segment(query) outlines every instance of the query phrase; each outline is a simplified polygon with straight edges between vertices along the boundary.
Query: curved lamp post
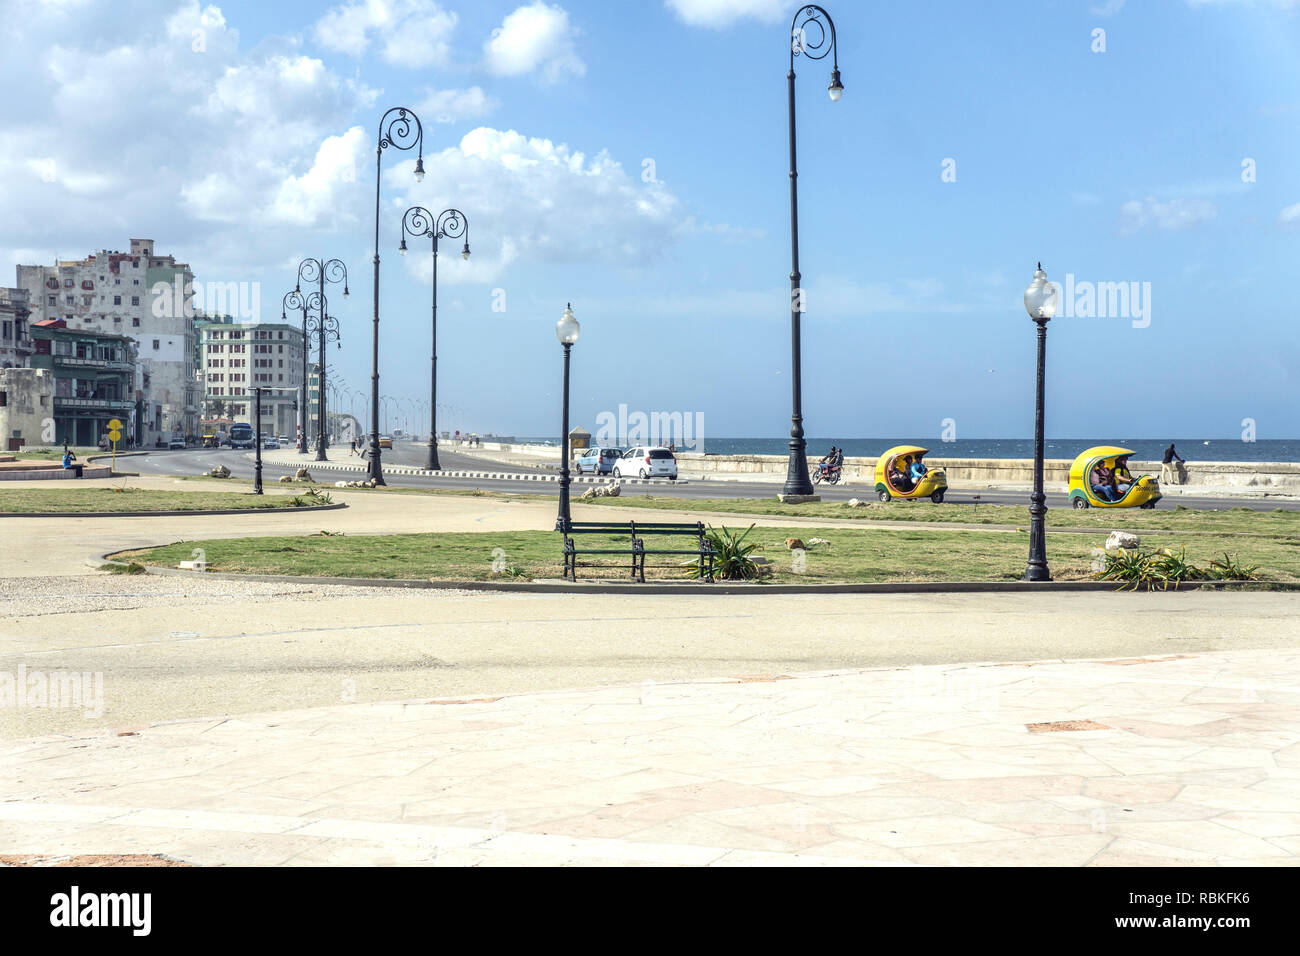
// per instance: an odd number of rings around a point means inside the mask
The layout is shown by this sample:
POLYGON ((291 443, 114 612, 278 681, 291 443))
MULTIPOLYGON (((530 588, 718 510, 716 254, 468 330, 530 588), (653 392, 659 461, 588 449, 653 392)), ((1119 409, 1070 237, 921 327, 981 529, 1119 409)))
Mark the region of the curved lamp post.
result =
MULTIPOLYGON (((464 238, 462 257, 467 260, 470 256, 467 220, 463 213, 453 208, 446 209, 435 217, 423 206, 415 206, 408 209, 402 218, 402 236, 399 251, 404 257, 407 253, 406 238, 408 233, 414 237, 424 237, 432 239, 432 325, 431 368, 431 401, 436 407, 436 330, 438 243, 440 238, 464 238)), ((431 419, 426 466, 426 470, 440 470, 437 448, 435 424, 431 419)))
POLYGON ((1058 289, 1048 281, 1040 262, 1032 280, 1024 294, 1024 303, 1029 316, 1037 325, 1037 355, 1034 482, 1030 508, 1031 523, 1030 538, 1030 552, 1024 581, 1042 582, 1051 580, 1047 562, 1045 544, 1045 520, 1046 508, 1043 487, 1044 457, 1044 414, 1046 326, 1058 308, 1058 289))
POLYGON ((329 316, 325 291, 325 282, 342 283, 344 287, 343 294, 345 300, 349 295, 346 265, 339 259, 324 260, 308 258, 300 263, 295 291, 301 293, 302 282, 317 283, 318 289, 308 297, 309 305, 313 300, 317 303, 319 320, 317 324, 318 344, 317 354, 320 367, 320 377, 318 381, 318 432, 316 461, 326 461, 327 436, 326 423, 327 410, 326 405, 325 355, 326 335, 331 329, 336 342, 338 338, 337 320, 329 316))
POLYGON ((282 322, 287 323, 287 313, 289 309, 302 310, 302 348, 301 377, 299 403, 299 432, 297 443, 299 454, 307 454, 308 408, 307 396, 308 384, 308 377, 307 373, 309 345, 307 325, 307 311, 306 300, 296 288, 285 294, 282 300, 282 322))
POLYGON ((417 160, 414 172, 417 183, 425 178, 422 157, 422 125, 417 115, 408 108, 391 108, 384 113, 379 123, 376 157, 375 224, 373 269, 373 315, 371 433, 370 455, 367 462, 369 477, 378 485, 386 485, 382 473, 379 440, 379 280, 380 269, 379 240, 381 171, 383 151, 390 146, 400 150, 417 149, 417 160))
POLYGON ((843 92, 838 66, 835 27, 829 14, 819 5, 805 5, 798 10, 792 21, 790 31, 790 66, 787 78, 788 84, 791 236, 791 265, 792 407, 788 470, 783 490, 785 495, 812 495, 813 489, 808 470, 801 401, 801 314, 803 307, 798 240, 797 172, 794 57, 802 55, 814 61, 832 55, 833 67, 828 92, 832 101, 839 101, 843 92))
POLYGON ((569 493, 570 480, 569 465, 569 397, 570 357, 571 349, 578 339, 580 326, 571 308, 571 304, 566 304, 566 309, 556 324, 556 334, 564 350, 564 363, 561 453, 561 469, 559 487, 560 496, 556 530, 567 534, 571 523, 569 493))
POLYGON ((325 352, 327 341, 339 341, 339 328, 337 319, 329 314, 327 297, 318 292, 312 292, 306 298, 308 312, 307 329, 308 335, 316 335, 318 343, 318 361, 316 365, 318 372, 317 405, 317 444, 315 461, 326 461, 327 431, 326 418, 327 364, 325 352))

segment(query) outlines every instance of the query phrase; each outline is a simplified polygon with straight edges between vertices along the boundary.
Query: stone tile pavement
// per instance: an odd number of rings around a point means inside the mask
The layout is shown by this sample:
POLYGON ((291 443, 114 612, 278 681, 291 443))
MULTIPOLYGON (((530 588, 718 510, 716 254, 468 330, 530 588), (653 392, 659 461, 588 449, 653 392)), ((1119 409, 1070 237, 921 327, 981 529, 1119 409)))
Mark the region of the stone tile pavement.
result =
POLYGON ((344 705, 241 717, 156 724, 131 735, 55 736, 0 744, 0 854, 162 853, 197 864, 658 865, 1294 865, 1300 852, 1300 651, 1236 651, 1133 659, 968 665, 758 675, 488 698, 344 705))

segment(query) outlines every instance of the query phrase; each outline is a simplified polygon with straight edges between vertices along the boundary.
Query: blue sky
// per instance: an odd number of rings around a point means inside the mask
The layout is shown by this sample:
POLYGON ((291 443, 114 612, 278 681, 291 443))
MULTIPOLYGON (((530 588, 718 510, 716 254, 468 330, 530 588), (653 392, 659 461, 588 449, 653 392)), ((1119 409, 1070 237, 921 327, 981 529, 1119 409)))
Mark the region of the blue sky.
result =
MULTIPOLYGON (((368 389, 375 122, 387 106, 416 106, 425 121, 425 183, 413 183, 410 156, 387 151, 381 224, 381 375, 385 394, 428 397, 428 242, 396 256, 400 212, 413 203, 465 210, 475 256, 466 265, 444 245, 440 260, 439 400, 460 409, 442 425, 525 435, 557 431, 561 352, 552 327, 569 300, 583 325, 574 356, 574 423, 617 408, 703 413, 706 436, 782 436, 789 431, 789 208, 786 144, 787 24, 798 5, 758 0, 528 3, 388 0, 339 4, 3 3, 15 56, 0 68, 6 98, 0 262, 48 261, 147 236, 193 264, 199 280, 260 282, 263 317, 273 317, 301 256, 339 256, 350 266, 352 298, 332 300, 344 328, 338 368, 351 387, 368 389)), ((1034 333, 1020 300, 1038 259, 1055 281, 1139 284, 1147 316, 1059 316, 1049 327, 1048 434, 1056 436, 1236 436, 1251 417, 1261 438, 1297 438, 1300 338, 1288 294, 1300 242, 1300 2, 1076 2, 867 4, 826 4, 836 22, 845 97, 828 100, 829 61, 797 61, 804 328, 804 408, 809 435, 937 437, 944 419, 955 419, 958 437, 1026 437, 1032 430, 1034 333)))

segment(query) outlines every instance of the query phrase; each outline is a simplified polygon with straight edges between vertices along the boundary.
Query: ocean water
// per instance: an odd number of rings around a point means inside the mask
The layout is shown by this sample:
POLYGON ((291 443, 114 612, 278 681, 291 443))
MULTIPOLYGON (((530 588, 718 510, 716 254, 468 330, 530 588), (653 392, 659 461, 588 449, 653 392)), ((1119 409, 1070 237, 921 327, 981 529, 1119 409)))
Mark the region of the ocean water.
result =
MULTIPOLYGON (((1033 439, 965 439, 949 442, 934 439, 901 438, 889 439, 864 438, 808 438, 807 455, 813 462, 826 454, 832 445, 842 448, 847 457, 877 457, 890 447, 908 444, 928 448, 932 456, 939 458, 995 458, 1028 459, 1034 457, 1033 439)), ((1300 462, 1300 439, 1273 439, 1244 442, 1239 439, 1220 438, 1216 439, 1174 439, 1178 454, 1188 461, 1300 462)), ((1051 439, 1045 442, 1046 458, 1072 459, 1085 449, 1098 445, 1113 445, 1134 450, 1134 460, 1160 461, 1170 439, 1111 438, 1051 439)), ((782 455, 788 453, 788 439, 752 438, 711 438, 706 436, 702 447, 705 454, 728 455, 753 454, 782 455)), ((557 443, 555 438, 522 438, 521 442, 557 443)))

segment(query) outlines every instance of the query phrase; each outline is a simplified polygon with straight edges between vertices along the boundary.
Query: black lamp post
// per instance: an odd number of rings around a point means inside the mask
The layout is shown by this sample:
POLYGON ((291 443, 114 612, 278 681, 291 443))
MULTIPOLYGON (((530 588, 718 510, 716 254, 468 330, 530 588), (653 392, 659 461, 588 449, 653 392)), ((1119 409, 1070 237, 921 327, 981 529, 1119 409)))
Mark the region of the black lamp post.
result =
POLYGON ((571 304, 566 304, 566 308, 556 325, 556 335, 564 349, 564 368, 562 410, 561 463, 559 513, 557 519, 556 530, 568 534, 571 519, 570 514, 569 488, 570 484, 569 461, 569 399, 570 355, 572 346, 578 339, 580 326, 571 308, 571 304))
POLYGON ((1037 326, 1037 356, 1034 485, 1030 507, 1031 522, 1030 539, 1030 552, 1024 580, 1030 582, 1044 582, 1052 580, 1047 562, 1045 543, 1045 494, 1043 488, 1044 456, 1044 414, 1046 326, 1055 313, 1058 305, 1058 292, 1055 286, 1049 283, 1040 263, 1024 296, 1026 310, 1037 326))
POLYGON ((790 35, 790 67, 787 78, 788 83, 791 237, 792 266, 790 275, 791 287, 792 383, 792 422, 790 434, 788 471, 783 490, 785 495, 810 495, 814 492, 807 465, 806 446, 801 403, 801 313, 804 307, 799 263, 794 58, 800 54, 816 61, 832 54, 833 68, 828 91, 832 101, 839 101, 843 91, 838 68, 835 27, 829 14, 818 5, 805 5, 799 9, 792 21, 790 35))
POLYGON ((425 178, 422 157, 422 125, 417 115, 407 108, 391 108, 384 113, 379 124, 376 157, 375 225, 373 272, 373 321, 370 454, 368 458, 368 475, 378 485, 386 485, 382 473, 379 443, 379 292, 380 257, 379 252, 380 192, 383 149, 391 146, 402 151, 417 147, 417 160, 414 172, 417 183, 425 178))
POLYGON ((254 386, 255 450, 255 477, 253 494, 263 495, 262 466, 262 427, 261 398, 263 388, 259 386, 254 386))
POLYGON ((304 298, 296 288, 285 294, 282 300, 282 321, 287 322, 287 310, 293 309, 302 311, 302 353, 299 410, 300 429, 297 442, 299 454, 307 454, 308 408, 307 397, 309 340, 307 325, 307 306, 304 298))
POLYGON ((327 443, 327 404, 326 400, 327 376, 326 344, 330 341, 339 342, 339 327, 337 318, 329 314, 327 298, 314 290, 305 299, 308 311, 307 328, 308 337, 315 335, 318 341, 318 360, 314 367, 317 373, 317 461, 327 460, 325 453, 327 443))
MULTIPOLYGON (((432 335, 431 358, 431 405, 436 408, 436 373, 437 367, 436 340, 438 240, 442 238, 464 238, 462 257, 467 260, 470 256, 466 217, 459 210, 448 208, 435 218, 425 207, 415 206, 407 210, 402 219, 402 237, 399 251, 404 257, 407 253, 406 235, 426 237, 432 239, 432 335)), ((435 420, 431 417, 426 470, 440 470, 437 448, 435 420)))
POLYGON ((343 295, 345 299, 349 296, 346 265, 339 259, 324 260, 308 258, 301 262, 298 271, 298 282, 294 291, 301 295, 301 282, 317 282, 318 290, 307 297, 308 304, 316 303, 319 319, 316 329, 318 336, 318 357, 320 368, 318 383, 318 429, 316 461, 326 461, 327 436, 325 426, 326 417, 325 360, 326 331, 332 326, 334 339, 338 338, 337 320, 329 316, 325 288, 326 282, 342 283, 344 287, 343 295))

